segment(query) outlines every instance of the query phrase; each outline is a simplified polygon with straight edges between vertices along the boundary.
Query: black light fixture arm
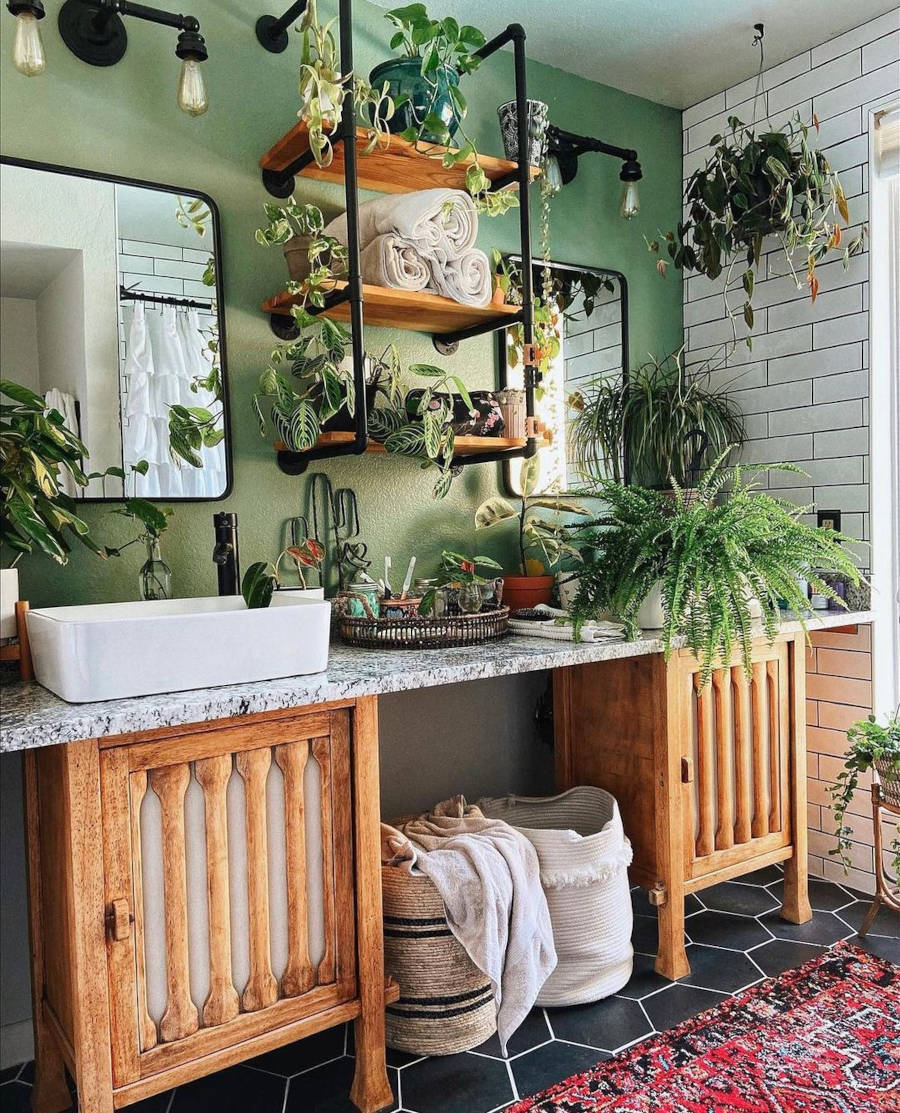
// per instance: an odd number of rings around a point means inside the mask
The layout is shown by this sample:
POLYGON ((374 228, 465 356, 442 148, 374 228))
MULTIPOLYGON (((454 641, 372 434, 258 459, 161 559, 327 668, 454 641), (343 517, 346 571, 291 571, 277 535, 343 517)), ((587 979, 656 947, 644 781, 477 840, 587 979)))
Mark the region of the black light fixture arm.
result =
POLYGON ((620 147, 589 136, 583 136, 560 128, 551 124, 547 130, 548 139, 551 153, 556 149, 579 156, 584 153, 592 152, 606 154, 620 159, 624 162, 637 161, 638 155, 636 150, 620 147))
POLYGON ((59 12, 58 23, 61 36, 70 50, 83 61, 95 66, 110 66, 122 59, 127 46, 127 37, 122 18, 126 16, 172 28, 180 32, 175 54, 181 59, 192 58, 198 61, 205 61, 208 55, 198 19, 194 16, 171 12, 128 0, 65 0, 59 12))
POLYGON ((255 25, 256 36, 260 44, 268 51, 274 53, 282 53, 288 46, 287 30, 303 13, 307 6, 307 0, 296 0, 281 17, 276 17, 268 14, 260 16, 255 25))

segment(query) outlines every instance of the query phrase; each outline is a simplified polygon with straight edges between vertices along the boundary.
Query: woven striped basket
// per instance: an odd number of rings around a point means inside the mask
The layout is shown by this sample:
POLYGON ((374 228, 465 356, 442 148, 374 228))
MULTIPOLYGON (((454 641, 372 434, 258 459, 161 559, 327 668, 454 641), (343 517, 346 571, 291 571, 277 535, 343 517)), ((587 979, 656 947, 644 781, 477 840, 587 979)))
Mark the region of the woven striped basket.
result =
POLYGON ((501 819, 520 830, 534 845, 539 858, 542 882, 549 909, 559 963, 542 987, 536 1003, 544 1007, 568 1006, 593 1002, 619 991, 631 977, 633 962, 632 932, 633 918, 627 870, 632 858, 631 842, 625 837, 617 803, 609 793, 598 788, 583 785, 551 798, 533 798, 512 796, 479 800, 478 805, 486 816, 501 819))
POLYGON ((385 969, 400 985, 400 998, 386 1009, 387 1046, 418 1055, 447 1055, 468 1050, 487 1040, 496 1030, 496 1008, 489 979, 473 964, 447 924, 443 902, 431 879, 384 863, 382 868, 385 950, 385 969))

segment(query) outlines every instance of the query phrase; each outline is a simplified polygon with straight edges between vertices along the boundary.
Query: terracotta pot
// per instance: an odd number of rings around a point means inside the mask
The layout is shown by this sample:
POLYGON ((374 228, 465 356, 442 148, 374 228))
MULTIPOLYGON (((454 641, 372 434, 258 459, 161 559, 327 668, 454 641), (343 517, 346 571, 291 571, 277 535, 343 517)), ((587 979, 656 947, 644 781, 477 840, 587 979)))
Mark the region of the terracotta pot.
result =
POLYGON ((528 576, 512 575, 504 575, 504 581, 502 602, 513 611, 523 609, 532 608, 540 604, 548 604, 551 600, 555 577, 551 575, 528 576))

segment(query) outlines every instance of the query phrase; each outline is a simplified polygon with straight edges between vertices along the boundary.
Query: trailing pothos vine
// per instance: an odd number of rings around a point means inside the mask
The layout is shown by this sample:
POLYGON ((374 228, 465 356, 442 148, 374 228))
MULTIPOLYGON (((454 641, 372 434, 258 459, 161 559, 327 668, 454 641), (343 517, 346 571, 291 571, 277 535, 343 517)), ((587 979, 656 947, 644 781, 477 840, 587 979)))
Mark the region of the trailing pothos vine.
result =
MULTIPOLYGON (((803 287, 792 258, 798 249, 806 253, 802 269, 812 302, 820 290, 815 268, 829 252, 840 251, 845 268, 862 243, 862 233, 845 244, 843 228, 851 224, 848 205, 836 171, 811 140, 809 127, 798 114, 781 129, 759 130, 730 115, 727 133, 714 135, 709 144, 714 149, 704 166, 694 171, 685 186, 686 219, 647 246, 658 257, 657 270, 664 276, 670 263, 678 270, 703 274, 714 281, 725 271, 724 302, 732 323, 740 311, 749 331, 754 324, 753 298, 756 276, 766 237, 773 236, 779 240, 798 290, 803 287), (743 264, 739 279, 743 301, 739 311, 729 300, 737 280, 736 269, 743 264), (669 259, 662 257, 662 244, 669 259)), ((812 127, 818 132, 819 122, 814 116, 812 127)), ((745 341, 752 348, 752 336, 745 341)))

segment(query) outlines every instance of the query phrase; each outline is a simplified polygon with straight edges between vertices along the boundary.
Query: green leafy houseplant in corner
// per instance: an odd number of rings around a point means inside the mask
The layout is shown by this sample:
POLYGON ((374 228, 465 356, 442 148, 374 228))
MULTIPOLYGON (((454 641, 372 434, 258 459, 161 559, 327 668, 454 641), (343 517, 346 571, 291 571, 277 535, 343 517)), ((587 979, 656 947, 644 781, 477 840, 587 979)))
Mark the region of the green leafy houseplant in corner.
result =
MULTIPOLYGON (((67 479, 82 489, 92 480, 112 476, 125 480, 123 468, 111 467, 104 472, 84 473, 83 464, 88 454, 85 446, 72 430, 68 429, 61 414, 48 406, 42 397, 14 382, 3 380, 0 384, 0 394, 5 399, 0 406, 0 543, 14 554, 13 565, 25 554, 38 550, 62 565, 67 563, 71 549, 71 540, 76 539, 97 555, 106 556, 104 549, 91 538, 88 524, 81 518, 79 503, 64 489, 67 479)), ((132 470, 146 474, 147 464, 141 460, 132 470)))
MULTIPOLYGON (((862 775, 877 770, 882 782, 900 782, 900 712, 895 711, 884 725, 879 725, 874 715, 854 723, 846 733, 850 745, 845 757, 845 769, 838 774, 836 782, 831 788, 833 814, 838 844, 829 854, 840 857, 846 871, 851 867, 850 851, 852 843, 853 828, 847 823, 847 810, 853 802, 862 775)), ((892 841, 894 877, 900 879, 900 833, 892 841)))
POLYGON ((576 515, 582 517, 589 515, 589 510, 578 503, 554 495, 534 495, 539 476, 539 455, 526 460, 521 472, 522 494, 518 510, 504 498, 495 496, 484 501, 476 511, 475 520, 476 529, 492 528, 502 522, 516 520, 518 524, 518 544, 519 566, 517 575, 504 574, 504 602, 512 611, 550 602, 555 579, 554 572, 563 556, 567 555, 580 562, 582 554, 573 543, 571 528, 562 523, 552 522, 532 513, 536 509, 551 510, 558 514, 576 515))
MULTIPOLYGON (((707 683, 717 659, 730 660, 736 651, 749 672, 752 639, 758 632, 773 640, 781 622, 780 599, 802 620, 809 601, 798 580, 807 579, 815 590, 844 605, 815 569, 841 571, 854 583, 860 582, 859 570, 842 543, 853 541, 835 531, 811 527, 801 520, 809 510, 759 490, 759 482, 745 479, 748 469, 724 467, 720 458, 692 492, 676 487, 674 494, 604 481, 588 492, 604 501, 605 509, 582 530, 584 565, 578 573, 578 590, 571 610, 577 622, 609 612, 626 626, 630 638, 636 633, 638 611, 651 593, 659 592, 663 615, 662 638, 667 657, 681 638, 701 662, 701 681, 707 683), (754 624, 754 614, 760 613, 761 629, 754 624)), ((778 467, 799 472, 786 464, 778 467)))
POLYGON ((841 250, 845 267, 861 245, 861 236, 844 246, 841 224, 850 225, 849 209, 837 174, 810 140, 810 128, 797 115, 781 129, 762 130, 729 116, 727 133, 711 138, 712 151, 705 165, 693 172, 685 187, 686 219, 661 237, 670 260, 663 259, 659 239, 647 245, 658 256, 657 269, 664 275, 670 261, 677 269, 702 274, 713 280, 726 273, 724 295, 726 308, 733 322, 738 310, 730 305, 735 267, 743 266, 739 279, 743 315, 747 328, 752 330, 754 284, 765 237, 774 235, 780 241, 791 271, 800 288, 792 257, 796 249, 804 251, 803 270, 812 301, 820 288, 815 269, 830 250, 841 250))

